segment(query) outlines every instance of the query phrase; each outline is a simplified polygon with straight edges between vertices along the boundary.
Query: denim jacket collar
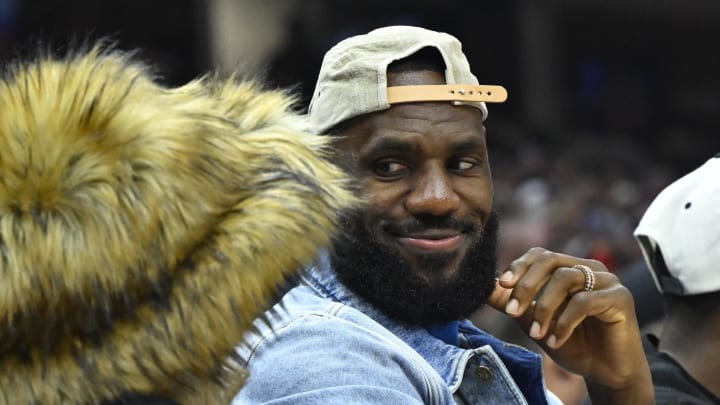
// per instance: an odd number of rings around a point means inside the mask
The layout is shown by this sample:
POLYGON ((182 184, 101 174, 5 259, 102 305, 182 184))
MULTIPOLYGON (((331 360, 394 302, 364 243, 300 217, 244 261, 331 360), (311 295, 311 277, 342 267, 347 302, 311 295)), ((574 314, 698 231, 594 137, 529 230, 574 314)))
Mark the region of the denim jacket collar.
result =
POLYGON ((529 403, 547 404, 542 373, 541 356, 518 346, 506 343, 488 334, 474 326, 469 320, 462 321, 459 326, 461 347, 450 345, 434 337, 423 326, 407 324, 392 318, 352 291, 340 282, 332 268, 328 253, 320 255, 315 265, 306 270, 302 277, 303 282, 313 289, 319 294, 359 310, 383 326, 404 341, 423 357, 441 376, 452 391, 461 383, 466 361, 474 354, 473 349, 489 345, 503 362, 516 383, 529 403))

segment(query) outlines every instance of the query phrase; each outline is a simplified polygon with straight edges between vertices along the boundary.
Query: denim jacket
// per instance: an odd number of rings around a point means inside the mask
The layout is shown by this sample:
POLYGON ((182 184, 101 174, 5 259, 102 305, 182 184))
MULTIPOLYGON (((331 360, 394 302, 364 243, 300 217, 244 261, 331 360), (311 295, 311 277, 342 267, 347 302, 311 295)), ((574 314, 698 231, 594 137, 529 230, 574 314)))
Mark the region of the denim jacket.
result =
POLYGON ((290 290, 276 306, 255 322, 255 331, 248 334, 245 343, 236 350, 250 373, 246 384, 233 401, 233 405, 265 403, 280 404, 475 404, 559 404, 557 397, 546 391, 542 377, 540 356, 517 346, 505 343, 483 332, 467 321, 460 322, 459 347, 435 338, 424 327, 401 323, 392 319, 344 286, 331 269, 327 255, 322 255, 317 264, 303 273, 300 285, 290 290))

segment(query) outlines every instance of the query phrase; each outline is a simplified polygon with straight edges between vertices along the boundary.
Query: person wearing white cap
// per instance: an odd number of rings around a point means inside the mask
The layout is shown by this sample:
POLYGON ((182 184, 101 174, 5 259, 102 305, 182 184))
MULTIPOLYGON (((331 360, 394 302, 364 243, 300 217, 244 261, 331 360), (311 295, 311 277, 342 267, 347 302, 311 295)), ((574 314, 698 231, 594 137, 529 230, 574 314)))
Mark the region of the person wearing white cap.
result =
POLYGON ((419 404, 546 404, 559 402, 544 386, 539 355, 503 342, 476 327, 466 318, 486 302, 511 316, 562 366, 585 376, 593 402, 607 404, 652 404, 653 390, 630 292, 600 262, 534 248, 513 262, 498 278, 496 266, 496 235, 498 220, 493 207, 493 183, 490 175, 484 121, 488 117, 487 102, 503 102, 508 94, 502 86, 480 84, 472 73, 459 41, 453 36, 416 27, 399 26, 382 28, 340 42, 325 54, 308 114, 311 131, 336 136, 334 161, 358 178, 358 190, 367 202, 361 209, 345 213, 342 233, 336 237, 332 248, 302 273, 299 285, 288 292, 277 306, 255 323, 256 329, 237 350, 250 375, 234 403, 312 404, 343 403, 419 404))
POLYGON ((660 192, 647 209, 634 233, 658 289, 662 293, 665 312, 660 339, 649 334, 646 348, 658 404, 720 404, 720 322, 720 206, 720 153, 695 170, 677 180, 660 192))

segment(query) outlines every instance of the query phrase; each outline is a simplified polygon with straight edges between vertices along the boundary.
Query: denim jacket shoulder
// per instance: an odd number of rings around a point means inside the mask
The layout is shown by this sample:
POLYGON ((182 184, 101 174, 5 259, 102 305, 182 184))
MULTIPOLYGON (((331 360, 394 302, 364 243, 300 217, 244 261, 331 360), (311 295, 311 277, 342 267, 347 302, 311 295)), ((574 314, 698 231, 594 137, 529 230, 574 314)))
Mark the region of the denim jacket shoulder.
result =
POLYGON ((483 402, 548 404, 542 379, 540 358, 536 354, 515 346, 506 344, 483 332, 467 321, 461 323, 461 347, 450 345, 430 335, 424 328, 395 321, 345 287, 330 268, 327 256, 322 255, 316 265, 304 272, 300 285, 289 291, 277 305, 255 324, 256 330, 246 336, 245 343, 237 348, 250 374, 245 386, 232 404, 278 403, 299 404, 340 402, 344 403, 455 404, 460 393, 478 391, 483 402), (481 380, 483 388, 468 388, 469 380, 481 380), (487 379, 488 371, 493 378, 487 379), (469 374, 484 377, 479 379, 469 374))

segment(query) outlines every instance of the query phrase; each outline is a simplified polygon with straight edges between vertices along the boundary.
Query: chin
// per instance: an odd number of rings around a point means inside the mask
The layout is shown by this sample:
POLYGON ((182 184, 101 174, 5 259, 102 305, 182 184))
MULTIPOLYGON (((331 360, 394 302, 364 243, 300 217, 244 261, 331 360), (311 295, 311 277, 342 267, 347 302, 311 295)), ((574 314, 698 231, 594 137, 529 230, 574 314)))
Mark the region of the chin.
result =
POLYGON ((410 268, 418 277, 426 282, 428 286, 435 287, 451 284, 460 276, 460 267, 464 256, 457 252, 442 252, 420 255, 404 256, 406 262, 410 264, 410 268))

